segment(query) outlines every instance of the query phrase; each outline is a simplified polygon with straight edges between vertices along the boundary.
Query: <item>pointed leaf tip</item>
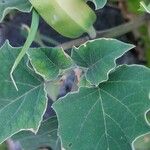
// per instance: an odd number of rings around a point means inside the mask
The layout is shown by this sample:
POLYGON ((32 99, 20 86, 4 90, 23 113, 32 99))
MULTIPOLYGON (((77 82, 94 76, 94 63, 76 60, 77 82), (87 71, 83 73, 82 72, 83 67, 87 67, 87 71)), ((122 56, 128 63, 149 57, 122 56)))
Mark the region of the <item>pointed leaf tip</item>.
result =
POLYGON ((115 39, 110 39, 102 38, 100 39, 93 40, 82 45, 78 48, 73 48, 72 53, 72 58, 77 65, 86 69, 86 73, 85 75, 87 80, 92 84, 98 86, 99 84, 100 83, 105 81, 108 80, 108 73, 116 67, 116 59, 120 57, 125 53, 131 49, 135 47, 134 45, 125 43, 117 40, 115 39))

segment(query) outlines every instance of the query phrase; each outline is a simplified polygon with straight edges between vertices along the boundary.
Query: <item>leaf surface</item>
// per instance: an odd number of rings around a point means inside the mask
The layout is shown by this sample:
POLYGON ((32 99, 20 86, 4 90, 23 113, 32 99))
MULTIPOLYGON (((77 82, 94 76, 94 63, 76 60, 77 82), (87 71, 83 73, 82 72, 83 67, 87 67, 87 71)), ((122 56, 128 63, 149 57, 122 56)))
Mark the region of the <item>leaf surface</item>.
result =
POLYGON ((31 5, 28 0, 0 0, 0 22, 2 21, 5 16, 11 9, 15 9, 19 10, 23 12, 30 12, 31 8, 31 5))
POLYGON ((146 111, 150 108, 150 69, 140 66, 125 66, 117 67, 116 71, 112 72, 109 77, 109 80, 101 84, 97 87, 93 88, 80 88, 78 92, 70 94, 59 100, 53 104, 53 107, 57 113, 59 125, 59 134, 61 138, 64 148, 68 150, 127 150, 131 150, 133 145, 130 144, 139 136, 145 134, 150 131, 150 128, 146 119, 145 115, 146 111))
POLYGON ((18 132, 22 130, 30 130, 35 133, 38 129, 42 119, 43 114, 45 111, 47 103, 47 99, 46 94, 44 90, 44 85, 40 78, 26 66, 26 59, 23 59, 17 68, 14 74, 14 77, 19 91, 16 91, 16 90, 10 78, 10 71, 13 64, 21 48, 12 48, 9 44, 7 41, 2 47, 0 50, 0 143, 4 141, 9 137, 18 132))
POLYGON ((73 48, 72 53, 72 58, 78 66, 86 68, 86 78, 91 84, 98 85, 99 83, 104 81, 108 79, 108 74, 111 70, 115 68, 116 65, 115 60, 134 47, 133 45, 124 43, 120 41, 114 39, 110 39, 100 38, 102 39, 97 39, 86 43, 82 45, 78 48, 73 48))
POLYGON ((57 118, 55 117, 53 117, 47 120, 42 122, 40 127, 39 130, 36 135, 33 133, 29 131, 23 131, 17 134, 13 137, 13 140, 17 142, 18 141, 19 141, 21 145, 24 150, 36 150, 41 147, 50 147, 54 150, 61 150, 60 140, 59 139, 57 135, 57 129, 58 125, 57 118))
POLYGON ((37 73, 44 77, 44 79, 49 80, 51 80, 56 79, 56 78, 59 74, 61 70, 67 69, 72 66, 72 61, 70 57, 62 50, 64 49, 58 48, 36 48, 34 49, 29 49, 27 53, 30 59, 32 65, 37 73))

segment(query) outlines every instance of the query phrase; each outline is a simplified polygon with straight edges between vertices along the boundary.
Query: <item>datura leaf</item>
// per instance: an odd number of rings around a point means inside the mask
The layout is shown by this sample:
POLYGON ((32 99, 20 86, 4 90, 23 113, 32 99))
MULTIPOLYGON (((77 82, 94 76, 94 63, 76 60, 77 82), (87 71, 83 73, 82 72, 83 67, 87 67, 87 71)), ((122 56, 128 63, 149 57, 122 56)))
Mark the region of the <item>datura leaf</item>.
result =
POLYGON ((39 130, 36 135, 29 131, 23 131, 17 134, 13 137, 12 138, 15 142, 19 142, 24 150, 36 150, 40 148, 41 147, 50 147, 54 150, 61 150, 61 147, 59 137, 57 135, 57 129, 58 125, 57 118, 55 117, 53 117, 47 120, 42 122, 40 127, 39 130))
POLYGON ((44 77, 45 80, 54 80, 59 75, 60 71, 68 68, 71 67, 72 63, 72 61, 70 57, 64 52, 62 48, 36 48, 34 49, 29 49, 27 53, 31 62, 31 63, 33 67, 37 73, 44 77))
POLYGON ((1 48, 0 51, 0 144, 4 141, 9 137, 22 130, 31 130, 31 131, 36 133, 42 120, 42 117, 45 111, 47 103, 47 99, 46 94, 44 90, 44 85, 40 78, 26 66, 26 59, 24 58, 18 66, 14 73, 14 77, 16 81, 17 86, 19 90, 17 92, 10 78, 10 71, 13 64, 21 48, 12 48, 7 41, 1 48))
POLYGON ((64 36, 71 38, 75 38, 80 36, 81 35, 85 32, 88 32, 91 36, 95 36, 96 35, 94 30, 93 27, 93 23, 95 22, 96 18, 96 16, 93 10, 88 6, 84 0, 54 0, 56 1, 48 0, 41 0, 43 1, 35 0, 29 0, 33 6, 45 21, 58 32, 64 36))
POLYGON ((103 8, 107 2, 107 0, 86 0, 88 1, 92 1, 95 5, 97 10, 98 9, 103 8))
POLYGON ((23 12, 30 12, 32 6, 31 5, 28 0, 0 0, 0 22, 2 21, 5 16, 11 9, 15 9, 19 10, 23 12))
POLYGON ((56 112, 58 117, 59 127, 59 135, 61 139, 63 146, 66 150, 132 150, 134 141, 138 136, 145 134, 150 131, 150 127, 146 118, 146 112, 150 107, 150 69, 140 66, 128 66, 124 65, 119 67, 113 72, 110 73, 109 80, 101 84, 97 87, 89 88, 84 87, 80 88, 78 92, 68 94, 68 95, 60 99, 53 104, 53 107, 56 112))
POLYGON ((133 45, 124 43, 120 41, 113 39, 109 39, 101 38, 103 39, 98 39, 91 41, 88 42, 82 45, 78 48, 74 47, 72 50, 72 58, 78 66, 83 67, 86 69, 86 78, 91 84, 98 85, 99 83, 104 81, 108 79, 108 74, 111 70, 115 68, 116 65, 115 60, 119 57, 123 55, 124 53, 128 51, 134 47, 133 45))
POLYGON ((139 4, 141 5, 141 10, 146 11, 148 13, 150 13, 150 4, 147 6, 143 1, 139 4))

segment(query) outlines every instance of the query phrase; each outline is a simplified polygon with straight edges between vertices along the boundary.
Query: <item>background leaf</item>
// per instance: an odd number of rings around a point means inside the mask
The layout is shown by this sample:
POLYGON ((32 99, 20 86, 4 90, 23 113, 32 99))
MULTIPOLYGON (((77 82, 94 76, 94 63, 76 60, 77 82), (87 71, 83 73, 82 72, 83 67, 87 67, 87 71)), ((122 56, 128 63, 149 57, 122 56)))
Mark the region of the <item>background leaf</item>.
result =
POLYGON ((73 48, 72 53, 72 58, 78 66, 83 67, 87 69, 86 76, 87 79, 91 84, 98 85, 99 83, 108 79, 108 74, 116 65, 115 60, 126 52, 133 48, 134 46, 130 44, 127 44, 117 40, 113 39, 107 39, 103 38, 101 39, 97 39, 86 43, 82 45, 78 48, 73 48))
POLYGON ((28 0, 0 0, 0 22, 2 21, 5 16, 11 9, 15 9, 19 10, 23 12, 30 12, 31 8, 31 5, 28 0))
POLYGON ((43 121, 41 125, 39 130, 36 135, 31 132, 27 131, 19 132, 21 133, 16 134, 13 138, 14 141, 19 141, 21 145, 24 150, 36 150, 41 147, 50 147, 54 150, 61 150, 61 147, 59 139, 57 135, 57 127, 58 125, 56 116, 51 118, 45 121, 43 121))
POLYGON ((129 11, 130 12, 138 14, 141 14, 143 12, 139 11, 140 5, 140 1, 142 0, 133 0, 131 1, 127 1, 127 7, 129 11))
POLYGON ((38 130, 44 112, 47 104, 47 98, 44 89, 44 84, 36 74, 26 67, 26 59, 22 60, 15 72, 14 75, 19 92, 18 90, 17 92, 10 78, 10 70, 21 48, 13 48, 6 42, 2 47, 0 50, 0 104, 0 143, 4 141, 9 137, 18 132, 22 130, 30 130, 34 132, 38 130))
POLYGON ((29 49, 27 53, 30 59, 32 65, 37 73, 44 77, 44 79, 49 80, 51 80, 56 79, 59 74, 61 70, 66 69, 72 66, 72 61, 70 57, 60 48, 37 48, 35 49, 29 49))
POLYGON ((144 114, 150 107, 149 93, 150 91, 150 69, 140 66, 120 66, 113 72, 109 75, 109 80, 105 82, 100 84, 98 88, 80 88, 78 92, 70 94, 54 103, 53 107, 57 113, 59 125, 59 134, 61 138, 64 148, 71 150, 84 150, 82 149, 91 150, 121 150, 132 150, 131 144, 135 138, 150 131, 150 128, 146 122, 144 114))

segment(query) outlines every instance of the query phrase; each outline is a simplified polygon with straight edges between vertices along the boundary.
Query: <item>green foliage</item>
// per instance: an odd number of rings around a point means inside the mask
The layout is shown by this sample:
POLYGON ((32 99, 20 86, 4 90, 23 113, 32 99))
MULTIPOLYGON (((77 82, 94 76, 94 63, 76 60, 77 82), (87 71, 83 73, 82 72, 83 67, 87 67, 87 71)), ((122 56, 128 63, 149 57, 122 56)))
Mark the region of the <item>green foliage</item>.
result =
POLYGON ((28 0, 0 0, 0 23, 6 15, 11 9, 15 9, 19 10, 23 12, 30 12, 31 10, 31 5, 28 0))
POLYGON ((56 117, 52 117, 47 120, 42 122, 40 127, 39 130, 36 135, 29 131, 25 131, 21 132, 16 135, 12 137, 15 142, 19 141, 21 145, 24 150, 36 150, 41 147, 50 147, 54 150, 61 150, 60 141, 58 136, 57 135, 57 125, 58 127, 57 119, 56 117))
POLYGON ((127 2, 129 11, 133 13, 139 14, 140 13, 142 12, 140 10, 139 12, 140 5, 139 5, 141 0, 128 0, 127 2))
POLYGON ((98 39, 93 41, 87 42, 88 43, 82 45, 78 48, 73 48, 72 54, 72 58, 78 66, 84 67, 87 71, 86 72, 86 77, 87 79, 91 84, 98 85, 99 83, 108 79, 108 75, 109 71, 115 68, 116 64, 115 65, 115 60, 126 52, 133 48, 134 46, 130 44, 126 44, 117 40, 113 39, 98 39))
POLYGON ((27 53, 31 62, 32 65, 37 73, 41 75, 46 80, 52 80, 56 79, 59 74, 62 70, 67 69, 72 66, 72 61, 70 57, 66 54, 65 53, 62 48, 36 48, 34 49, 29 49, 27 53))
POLYGON ((10 70, 19 52, 20 48, 12 48, 7 41, 2 47, 0 50, 0 73, 1 71, 0 78, 0 131, 0 143, 4 141, 9 137, 18 132, 22 130, 30 130, 36 133, 42 120, 43 112, 44 114, 47 103, 47 99, 46 94, 44 90, 44 84, 40 77, 39 77, 26 66, 26 61, 27 59, 22 60, 22 61, 19 65, 14 74, 14 77, 19 91, 17 92, 10 78, 10 70))
POLYGON ((150 46, 149 45, 150 41, 150 37, 147 26, 146 24, 145 26, 141 27, 139 31, 140 31, 141 38, 143 43, 144 43, 145 52, 147 64, 148 67, 150 67, 150 46))
POLYGON ((150 104, 149 97, 148 93, 150 92, 150 69, 140 66, 120 66, 114 71, 110 75, 108 81, 101 83, 98 87, 88 88, 80 88, 78 92, 69 94, 65 97, 57 101, 53 106, 57 113, 59 124, 59 134, 62 140, 63 145, 66 149, 73 150, 82 150, 84 149, 89 150, 93 149, 104 150, 112 149, 110 150, 132 150, 130 145, 136 137, 149 132, 150 128, 147 123, 144 117, 144 113, 150 108, 150 104))
MULTIPOLYGON (((49 0, 38 1, 36 0, 29 0, 37 11, 33 11, 33 18, 31 28, 29 31, 29 36, 24 46, 19 48, 14 48, 9 45, 7 40, 0 49, 0 144, 11 137, 16 141, 19 141, 24 150, 35 150, 40 147, 50 146, 55 150, 61 150, 61 145, 67 150, 121 150, 129 150, 134 149, 133 145, 136 139, 148 133, 150 129, 146 115, 147 112, 150 108, 150 69, 143 66, 135 65, 124 65, 116 67, 115 60, 134 47, 132 44, 127 44, 117 40, 102 38, 89 41, 78 47, 73 47, 71 57, 61 48, 56 47, 36 48, 29 48, 35 37, 38 26, 39 14, 43 17, 47 23, 64 36, 73 37, 77 37, 86 32, 90 32, 91 36, 95 36, 94 30, 92 25, 96 17, 92 9, 88 7, 85 0, 61 0, 53 2, 49 0), (78 77, 80 87, 78 91, 70 93, 66 96, 54 102, 53 107, 58 117, 53 117, 43 122, 43 116, 47 107, 47 96, 51 97, 55 101, 60 87, 56 82, 63 78, 68 70, 74 70, 76 67, 81 69, 83 73, 81 77, 78 77), (18 92, 16 90, 11 77, 13 71, 14 78, 18 92)), ((16 9, 29 13, 32 7, 28 0, 0 0, 0 20, 2 20, 9 10, 16 9)), ((102 7, 106 4, 107 0, 91 0, 95 4, 97 9, 102 7)), ((146 6, 143 2, 141 4, 143 9, 149 12, 149 5, 146 6)))

